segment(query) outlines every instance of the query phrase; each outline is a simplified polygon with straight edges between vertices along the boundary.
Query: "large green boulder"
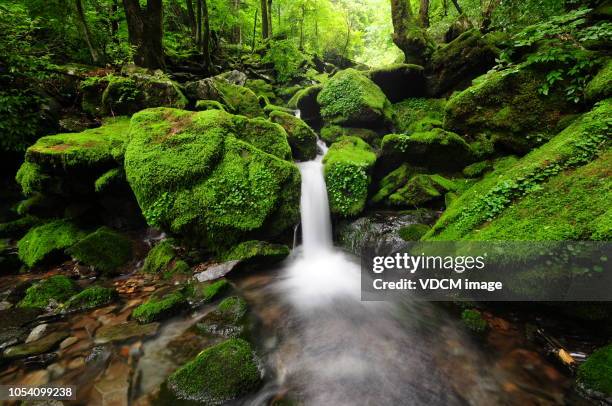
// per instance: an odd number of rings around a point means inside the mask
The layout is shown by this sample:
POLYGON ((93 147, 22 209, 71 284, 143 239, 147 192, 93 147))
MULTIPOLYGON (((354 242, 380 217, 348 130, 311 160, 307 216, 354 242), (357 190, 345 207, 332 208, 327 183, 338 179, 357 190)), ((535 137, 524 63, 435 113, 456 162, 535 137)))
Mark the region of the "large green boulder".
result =
POLYGON ((612 396, 612 344, 597 350, 591 354, 583 364, 578 368, 577 379, 578 383, 586 389, 596 391, 601 393, 607 397, 612 396))
POLYGON ((81 83, 81 91, 83 95, 82 108, 88 113, 99 116, 106 115, 128 115, 145 108, 165 106, 179 108, 185 108, 188 102, 178 85, 162 73, 153 75, 141 72, 125 76, 110 75, 102 77, 89 77, 81 83))
POLYGON ((294 159, 301 161, 307 161, 315 158, 317 151, 317 144, 316 146, 317 137, 315 133, 305 122, 291 114, 280 111, 272 111, 269 116, 271 121, 281 125, 287 133, 288 137, 288 141, 291 148, 294 159))
POLYGON ((54 300, 60 303, 66 301, 77 293, 77 286, 72 280, 62 275, 56 275, 46 279, 37 282, 27 289, 24 297, 17 306, 25 308, 46 308, 50 300, 54 300))
POLYGON ((355 137, 344 137, 331 145, 323 160, 324 166, 324 173, 329 199, 330 209, 333 214, 346 217, 358 215, 364 209, 371 179, 370 175, 373 166, 376 161, 376 156, 369 145, 359 138, 355 137))
POLYGON ((251 118, 264 115, 263 110, 259 103, 258 97, 252 90, 247 87, 232 83, 222 76, 203 79, 196 81, 187 83, 185 86, 186 93, 189 98, 195 101, 217 101, 230 113, 243 115, 251 118))
POLYGON ((34 267, 48 261, 58 258, 66 257, 65 250, 77 243, 85 235, 72 223, 65 220, 55 220, 50 222, 34 227, 19 240, 18 245, 19 259, 29 267, 34 267))
POLYGON ((426 91, 426 80, 424 74, 424 69, 421 65, 401 64, 395 64, 373 69, 368 72, 369 78, 381 89, 390 101, 394 103, 410 97, 417 97, 424 96, 426 91))
POLYGON ((288 102, 289 107, 299 110, 302 118, 306 120, 315 119, 319 118, 320 114, 320 107, 317 101, 317 98, 322 89, 322 85, 313 85, 300 90, 295 93, 288 102))
POLYGON ((103 273, 111 273, 116 271, 122 266, 126 264, 132 257, 132 242, 125 236, 107 227, 102 227, 91 233, 67 249, 67 253, 81 263, 90 266, 94 269, 103 273))
POLYGON ((596 102, 612 96, 612 60, 608 59, 607 61, 595 76, 586 86, 584 91, 586 99, 590 102, 596 102))
POLYGON ((370 145, 376 148, 380 147, 381 136, 376 131, 367 128, 345 127, 334 125, 327 125, 320 129, 320 135, 322 140, 329 144, 331 144, 337 141, 342 137, 347 136, 354 136, 362 139, 370 145))
POLYGON ((233 338, 206 349, 176 371, 167 380, 167 388, 177 399, 184 400, 197 401, 203 404, 210 405, 222 404, 245 395, 254 390, 261 384, 261 374, 257 363, 256 356, 248 342, 238 338, 233 338))
POLYGON ((524 69, 492 72, 476 80, 474 85, 450 98, 447 104, 444 125, 446 129, 453 131, 470 140, 474 140, 480 137, 487 138, 500 151, 508 151, 523 154, 545 142, 557 133, 564 122, 563 118, 574 114, 575 107, 570 105, 565 96, 556 90, 547 95, 543 95, 540 90, 545 81, 545 74, 533 69, 524 69))
POLYGON ((233 245, 256 233, 263 239, 276 237, 296 224, 299 218, 300 175, 296 165, 286 160, 292 156, 285 131, 278 125, 263 119, 250 120, 242 116, 236 116, 217 110, 194 112, 163 108, 142 111, 133 116, 129 142, 125 155, 125 169, 127 178, 148 223, 174 234, 187 238, 192 243, 214 250, 233 245))
POLYGON ((457 198, 445 212, 425 238, 431 240, 559 241, 600 240, 606 241, 612 236, 609 205, 612 198, 612 185, 609 174, 612 158, 610 143, 612 100, 608 99, 574 122, 550 141, 517 161, 496 169, 457 198))
POLYGON ((371 128, 382 126, 391 122, 392 116, 391 104, 381 89, 364 74, 354 69, 347 69, 339 72, 326 82, 317 97, 317 101, 321 108, 321 115, 327 123, 357 127, 361 126, 371 128))

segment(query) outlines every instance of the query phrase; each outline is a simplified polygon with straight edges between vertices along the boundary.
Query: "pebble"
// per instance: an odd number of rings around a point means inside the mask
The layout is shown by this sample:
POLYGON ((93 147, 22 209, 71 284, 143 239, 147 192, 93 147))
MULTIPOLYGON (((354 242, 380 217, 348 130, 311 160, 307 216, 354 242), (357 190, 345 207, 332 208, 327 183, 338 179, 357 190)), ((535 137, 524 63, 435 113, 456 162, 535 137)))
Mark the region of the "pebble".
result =
POLYGON ((39 340, 41 338, 47 333, 48 329, 48 324, 41 324, 32 329, 25 342, 28 343, 39 340))
POLYGON ((64 349, 72 345, 78 341, 78 338, 74 336, 72 336, 67 338, 60 343, 60 349, 64 349))

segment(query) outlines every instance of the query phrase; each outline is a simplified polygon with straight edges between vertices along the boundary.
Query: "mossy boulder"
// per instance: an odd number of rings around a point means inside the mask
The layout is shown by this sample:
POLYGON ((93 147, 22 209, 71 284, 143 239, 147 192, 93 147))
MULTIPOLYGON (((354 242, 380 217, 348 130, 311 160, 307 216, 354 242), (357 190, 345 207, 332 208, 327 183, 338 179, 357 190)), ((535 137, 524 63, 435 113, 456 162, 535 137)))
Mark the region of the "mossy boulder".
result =
POLYGON ((125 236, 107 227, 101 227, 94 232, 88 235, 67 249, 67 253, 79 262, 89 266, 103 273, 111 273, 127 263, 132 257, 132 242, 125 236))
POLYGON ((398 233, 404 241, 419 241, 423 235, 425 235, 429 230, 431 226, 424 224, 413 224, 406 226, 399 229, 398 233))
POLYGON ((104 77, 89 77, 81 83, 81 91, 83 95, 82 107, 87 113, 98 116, 107 115, 128 115, 145 108, 167 106, 165 107, 185 108, 188 102, 178 85, 163 74, 152 75, 140 73, 128 76, 109 75, 104 77))
POLYGON ((63 308, 70 311, 75 310, 84 310, 91 309, 109 304, 117 298, 117 292, 113 289, 100 286, 90 286, 70 298, 63 304, 63 308))
POLYGON ((480 135, 490 140, 496 150, 523 154, 544 143, 559 131, 559 127, 565 123, 562 119, 575 114, 575 106, 570 105, 565 96, 554 91, 545 97, 539 90, 545 81, 544 74, 532 69, 522 69, 517 71, 496 71, 478 79, 473 86, 451 97, 446 105, 446 111, 444 124, 446 129, 457 133, 469 140, 474 140, 480 135))
POLYGON ((198 330, 207 334, 219 335, 225 337, 237 337, 245 335, 247 328, 247 317, 248 307, 246 302, 241 298, 236 296, 232 296, 221 301, 215 310, 207 314, 197 325, 198 330))
POLYGON ((224 105, 218 101, 214 100, 198 100, 195 105, 195 110, 197 111, 214 110, 219 110, 226 111, 226 109, 224 105))
POLYGON ((271 265, 279 262, 286 258, 290 252, 289 248, 285 245, 268 243, 263 241, 252 240, 241 243, 234 247, 222 256, 223 261, 240 261, 240 267, 251 266, 271 265))
POLYGON ((401 64, 394 64, 388 66, 372 69, 367 73, 369 77, 383 92, 392 103, 411 97, 420 97, 425 95, 426 91, 426 80, 424 74, 424 69, 421 65, 401 64))
POLYGON ((314 85, 297 91, 288 102, 288 107, 300 110, 301 118, 307 120, 314 120, 320 118, 320 107, 317 101, 318 96, 324 86, 321 85, 314 85))
POLYGON ((577 379, 578 384, 586 389, 596 391, 601 393, 608 397, 612 396, 612 345, 608 345, 601 348, 592 353, 582 365, 578 368, 577 379))
POLYGON ((271 121, 280 125, 285 129, 288 137, 288 141, 292 151, 293 158, 299 161, 307 161, 315 158, 317 151, 317 147, 316 143, 317 139, 316 133, 303 121, 299 118, 287 113, 280 111, 274 111, 268 116, 271 121))
POLYGON ((27 215, 14 220, 9 221, 5 223, 0 223, 0 238, 21 238, 28 230, 37 225, 41 223, 40 219, 36 217, 27 215))
POLYGON ((18 306, 25 308, 39 308, 43 309, 47 307, 50 300, 54 300, 59 303, 61 303, 69 299, 77 293, 77 287, 74 281, 63 275, 56 275, 35 283, 26 290, 25 297, 19 302, 18 306))
POLYGON ((185 238, 192 243, 214 251, 249 239, 250 235, 257 233, 262 238, 275 238, 298 222, 299 214, 300 175, 296 165, 284 159, 290 158, 291 152, 284 130, 278 125, 261 118, 253 120, 219 111, 190 112, 164 108, 147 110, 137 113, 132 119, 131 138, 125 153, 125 168, 128 181, 148 223, 185 238))
POLYGON ((135 308, 130 316, 140 323, 145 324, 166 319, 175 315, 187 307, 187 298, 180 292, 172 292, 160 298, 153 296, 144 303, 135 308))
POLYGON ((381 182, 383 186, 373 198, 373 202, 392 207, 396 207, 413 208, 425 206, 443 199, 446 192, 456 190, 458 187, 454 182, 440 175, 434 174, 416 174, 410 175, 398 182, 394 182, 388 178, 391 177, 398 179, 398 173, 394 171, 381 182), (381 199, 382 195, 388 195, 383 199, 381 199))
POLYGON ((354 136, 362 139, 370 145, 376 148, 380 147, 381 136, 374 130, 366 128, 344 127, 336 125, 327 125, 320 129, 320 135, 322 140, 329 144, 331 144, 337 141, 342 137, 347 136, 354 136))
POLYGON ((381 159, 390 162, 406 162, 411 165, 425 167, 437 171, 452 171, 461 169, 474 160, 474 154, 470 146, 457 134, 438 128, 434 128, 430 131, 414 133, 410 135, 400 134, 390 134, 383 137, 381 148, 381 159))
POLYGON ((324 173, 329 199, 330 209, 333 214, 346 217, 357 215, 364 209, 371 179, 371 170, 376 160, 376 156, 369 145, 359 138, 355 137, 344 137, 331 145, 323 160, 324 166, 324 173))
POLYGON ((449 43, 439 48, 433 54, 428 69, 430 95, 438 97, 463 86, 467 86, 471 80, 485 73, 495 65, 499 50, 493 36, 481 34, 476 28, 464 33, 449 43))
POLYGON ((585 99, 592 103, 608 98, 612 96, 612 60, 608 59, 600 70, 590 82, 586 86, 584 91, 585 99))
POLYGON ((245 395, 258 388, 262 381, 257 359, 255 354, 248 342, 235 338, 226 341, 204 350, 193 359, 173 373, 167 380, 167 387, 174 396, 181 400, 195 401, 209 405, 222 404, 245 395))
MULTIPOLYGON (((215 77, 187 83, 185 87, 186 93, 189 98, 199 103, 203 106, 204 101, 216 101, 225 108, 230 113, 243 115, 251 118, 259 116, 263 116, 263 110, 259 103, 257 95, 249 88, 232 83, 221 77, 215 77)), ((213 104, 206 103, 210 106, 213 104)))
POLYGON ((411 134, 415 132, 429 131, 433 128, 442 126, 444 118, 446 99, 425 98, 419 97, 413 97, 394 104, 393 105, 396 132, 411 134))
POLYGON ((220 297, 231 288, 230 283, 225 279, 221 279, 207 284, 201 288, 200 296, 203 303, 208 303, 214 301, 220 297))
POLYGON ((172 270, 176 264, 177 253, 173 245, 173 241, 169 239, 166 239, 155 245, 149 252, 143 264, 142 271, 146 273, 161 273, 172 270))
POLYGON ((575 241, 605 238, 610 235, 610 223, 607 203, 612 199, 612 186, 609 181, 609 170, 612 158, 609 135, 612 124, 609 118, 612 111, 612 100, 608 99, 574 122, 550 141, 517 161, 509 160, 459 196, 445 212, 425 238, 429 240, 534 241, 575 241))
POLYGON ((373 128, 389 124, 392 120, 392 111, 390 102, 380 88, 364 74, 354 69, 347 69, 337 73, 325 84, 317 97, 317 101, 321 108, 321 115, 327 123, 347 126, 373 128))
POLYGON ((18 247, 19 257, 24 264, 31 268, 53 259, 65 257, 65 251, 79 241, 85 234, 81 231, 71 222, 64 220, 56 220, 34 227, 23 237, 18 242, 18 247))

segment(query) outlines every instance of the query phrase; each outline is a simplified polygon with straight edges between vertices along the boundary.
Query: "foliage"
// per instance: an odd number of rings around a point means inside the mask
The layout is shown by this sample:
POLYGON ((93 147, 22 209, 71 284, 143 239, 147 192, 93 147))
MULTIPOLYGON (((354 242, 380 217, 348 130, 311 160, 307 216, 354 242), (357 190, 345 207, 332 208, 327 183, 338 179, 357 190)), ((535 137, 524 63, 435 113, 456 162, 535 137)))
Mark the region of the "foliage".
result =
POLYGON ((54 300, 61 303, 67 300, 76 293, 76 284, 70 279, 63 275, 56 275, 36 283, 27 289, 25 296, 19 303, 18 307, 31 308, 46 308, 50 300, 54 300))
POLYGON ((272 63, 277 74, 277 81, 281 83, 287 82, 299 74, 299 69, 306 61, 304 56, 295 44, 293 40, 280 40, 276 41, 271 41, 268 45, 269 47, 264 55, 263 62, 272 63))

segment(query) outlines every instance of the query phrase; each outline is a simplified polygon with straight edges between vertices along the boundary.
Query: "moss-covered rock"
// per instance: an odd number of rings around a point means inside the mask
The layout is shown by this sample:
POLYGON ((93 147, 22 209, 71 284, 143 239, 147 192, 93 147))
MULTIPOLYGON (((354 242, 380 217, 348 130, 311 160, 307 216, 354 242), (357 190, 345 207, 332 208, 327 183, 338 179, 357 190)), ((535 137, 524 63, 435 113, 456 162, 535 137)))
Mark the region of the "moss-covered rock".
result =
POLYGON ((217 299, 232 287, 226 279, 221 279, 214 282, 206 284, 205 286, 201 288, 201 299, 203 303, 208 303, 213 301, 217 299))
POLYGON ((160 298, 152 297, 144 303, 135 308, 130 316, 139 322, 139 323, 144 324, 162 320, 173 316, 185 308, 187 304, 187 300, 183 294, 179 292, 173 292, 160 298))
POLYGON ((394 64, 388 66, 372 69, 368 72, 369 78, 381 89, 390 101, 394 103, 409 97, 420 97, 425 95, 426 89, 426 81, 423 67, 419 65, 403 64, 394 64))
POLYGON ((482 333, 486 331, 488 327, 487 321, 483 319, 482 314, 478 310, 472 309, 467 309, 462 312, 461 317, 462 321, 467 328, 472 331, 476 333, 482 333))
POLYGON ((490 73, 476 81, 474 85, 450 98, 446 106, 445 127, 469 139, 474 139, 479 135, 489 138, 497 150, 513 152, 523 154, 548 140, 558 132, 558 127, 563 124, 563 118, 573 115, 575 107, 570 105, 564 96, 555 91, 546 96, 540 94, 539 89, 545 81, 544 74, 532 69, 523 69, 516 71, 498 71, 490 73))
POLYGON ((381 136, 374 130, 365 128, 345 127, 334 125, 325 125, 320 131, 320 135, 322 140, 329 144, 331 144, 337 141, 342 137, 347 136, 352 136, 360 138, 372 146, 376 148, 380 147, 381 136))
POLYGON ((111 273, 127 263, 132 257, 132 242, 125 236, 107 227, 102 227, 88 235, 67 249, 67 253, 81 263, 88 265, 101 272, 106 273, 111 273))
POLYGON ((65 250, 79 241, 85 235, 75 225, 65 220, 55 220, 33 228, 18 242, 19 257, 23 263, 29 267, 33 267, 41 264, 46 261, 65 255, 65 250))
POLYGON ((580 365, 577 375, 577 380, 580 385, 589 390, 593 390, 602 393, 607 397, 612 396, 612 345, 608 345, 597 350, 590 355, 584 363, 580 365))
POLYGON ((264 115, 263 110, 259 103, 258 97, 251 89, 222 81, 216 81, 215 84, 217 88, 223 95, 223 101, 229 108, 232 113, 246 116, 252 118, 264 115))
POLYGON ((458 189, 454 182, 439 175, 418 174, 409 178, 405 184, 389 195, 385 202, 390 206, 395 206, 413 208, 420 207, 442 199, 446 192, 458 189))
POLYGON ((607 61, 596 75, 586 86, 584 91, 585 99, 593 103, 608 98, 612 96, 612 60, 608 59, 607 61))
POLYGON ((198 100, 195 105, 195 110, 197 111, 214 110, 219 110, 226 111, 226 109, 223 104, 216 100, 198 100))
POLYGON ((354 69, 347 69, 339 72, 326 83, 317 97, 317 101, 321 108, 321 115, 326 122, 333 124, 357 127, 378 127, 390 123, 392 119, 392 110, 390 102, 380 88, 375 84, 364 74, 354 69))
POLYGON ((462 172, 464 176, 470 178, 474 178, 482 176, 485 172, 491 170, 493 166, 492 162, 488 160, 482 161, 474 163, 465 167, 462 172))
POLYGON ((207 314, 197 325, 197 329, 202 332, 209 334, 218 335, 225 337, 237 337, 245 335, 247 328, 247 317, 248 307, 246 302, 241 298, 236 296, 232 296, 221 301, 215 310, 207 314))
POLYGON ((426 167, 435 171, 451 171, 461 169, 474 160, 474 154, 470 146, 457 134, 439 128, 435 128, 430 131, 415 133, 411 135, 397 134, 389 134, 384 137, 381 146, 381 158, 391 162, 406 162, 414 166, 426 167))
POLYGON ((70 311, 73 310, 84 310, 106 305, 112 302, 117 296, 117 292, 113 289, 100 286, 91 286, 74 295, 63 304, 63 308, 70 311))
POLYGON ((442 123, 444 118, 445 99, 425 98, 409 98, 393 105, 393 109, 395 113, 395 127, 398 132, 410 134, 416 132, 429 131, 435 127, 442 127, 442 123))
POLYGON ((230 339, 203 351, 195 358, 174 372, 167 380, 167 386, 177 399, 196 401, 211 405, 221 404, 245 395, 254 390, 261 384, 261 375, 255 354, 248 343, 241 339, 230 339))
POLYGON ((143 264, 142 271, 146 273, 161 273, 172 269, 175 264, 176 252, 173 246, 173 240, 163 240, 153 247, 149 252, 143 264))
POLYGON ((317 152, 317 147, 316 143, 317 137, 315 133, 305 122, 291 114, 279 111, 273 111, 269 116, 271 121, 281 125, 286 131, 294 159, 301 161, 313 160, 317 152))
POLYGON ((306 120, 312 120, 320 117, 320 107, 317 101, 318 96, 324 86, 321 85, 314 85, 297 91, 291 98, 288 103, 288 107, 300 110, 301 117, 306 120))
POLYGON ((271 244, 263 241, 251 240, 239 244, 223 255, 222 259, 225 261, 241 261, 240 267, 256 265, 269 265, 280 262, 288 256, 290 252, 289 248, 287 246, 279 244, 271 244))
POLYGON ((19 302, 18 306, 26 308, 46 308, 48 305, 50 300, 54 300, 60 303, 67 300, 77 293, 77 286, 72 280, 65 276, 61 275, 56 275, 46 279, 42 280, 34 284, 26 290, 25 297, 19 302))
POLYGON ((456 241, 464 239, 512 241, 549 241, 566 240, 570 241, 587 240, 606 234, 604 224, 610 225, 607 202, 612 198, 612 186, 609 181, 609 169, 611 164, 610 139, 612 100, 606 100, 574 122, 550 141, 517 161, 509 160, 466 191, 455 200, 425 237, 427 239, 456 241))
POLYGON ((496 45, 493 36, 483 35, 476 29, 472 29, 464 33, 446 45, 437 49, 433 54, 427 71, 431 77, 429 84, 430 95, 437 96, 442 95, 469 83, 473 79, 485 73, 494 66, 499 50, 496 45))
POLYGON ((371 197, 371 201, 374 205, 383 204, 388 198, 392 194, 406 184, 409 179, 416 174, 422 172, 422 169, 413 167, 406 163, 404 163, 381 179, 378 183, 378 189, 375 194, 371 197))
POLYGON ((430 230, 430 226, 425 224, 413 224, 406 226, 399 229, 398 233, 404 241, 417 241, 430 230))
POLYGON ((20 238, 31 228, 39 224, 42 221, 38 218, 33 216, 25 216, 17 219, 0 224, 0 238, 20 238))
POLYGON ((274 87, 269 83, 261 79, 247 79, 244 86, 248 88, 252 91, 259 97, 265 97, 270 100, 276 99, 276 95, 274 91, 274 87))
POLYGON ((275 237, 295 224, 299 217, 300 176, 297 167, 284 159, 290 157, 291 151, 283 128, 262 118, 253 120, 219 111, 191 112, 171 109, 150 109, 138 113, 132 118, 131 137, 125 156, 125 168, 128 181, 148 222, 212 250, 238 243, 253 233, 258 233, 264 238, 275 237))
POLYGON ((371 170, 376 160, 376 156, 369 145, 359 138, 355 137, 343 137, 331 146, 323 159, 326 184, 332 213, 341 216, 354 216, 358 214, 364 209, 368 193, 368 188, 371 180, 370 175, 371 170))

